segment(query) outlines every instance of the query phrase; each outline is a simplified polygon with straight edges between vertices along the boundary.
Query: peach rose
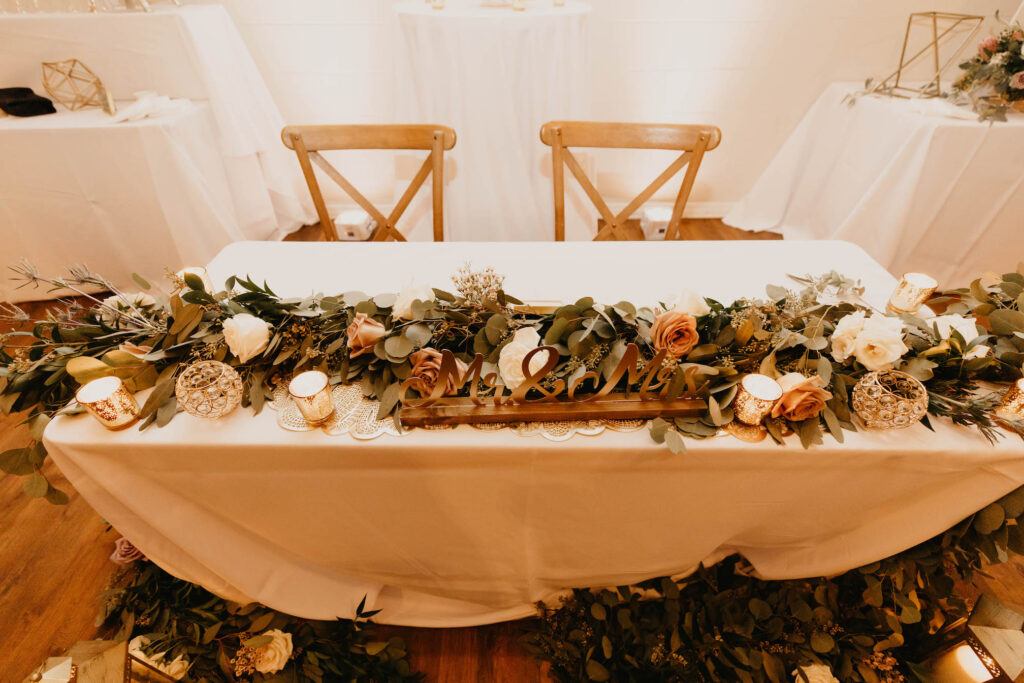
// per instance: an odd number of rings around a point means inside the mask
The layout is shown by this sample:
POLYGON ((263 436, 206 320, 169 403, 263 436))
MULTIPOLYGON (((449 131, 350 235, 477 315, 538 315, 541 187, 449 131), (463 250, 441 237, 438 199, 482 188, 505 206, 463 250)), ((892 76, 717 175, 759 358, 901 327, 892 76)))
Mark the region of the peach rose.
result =
POLYGON ((125 537, 121 537, 115 543, 115 547, 114 552, 110 555, 110 560, 117 564, 126 565, 136 561, 145 559, 144 554, 140 551, 125 537))
POLYGON ((696 319, 692 314, 670 311, 657 315, 650 331, 654 347, 657 351, 665 350, 669 354, 676 357, 682 357, 689 353, 699 342, 699 337, 696 327, 696 319))
POLYGON ((386 329, 382 324, 363 313, 358 313, 347 329, 347 345, 350 350, 350 357, 354 358, 366 353, 372 352, 375 345, 386 333, 386 329))
POLYGON ((824 383, 820 376, 806 377, 798 373, 789 373, 778 380, 779 385, 783 388, 783 394, 772 410, 772 417, 781 417, 794 422, 802 421, 817 416, 825 406, 826 401, 832 398, 832 394, 824 389, 824 383))
MULTIPOLYGON (((429 396, 434 389, 441 367, 442 353, 432 348, 424 348, 410 355, 410 360, 413 365, 410 378, 414 380, 413 387, 424 397, 429 396)), ((456 358, 456 365, 459 379, 463 379, 468 369, 466 363, 456 358)), ((456 378, 449 376, 444 394, 449 395, 455 392, 456 378)))

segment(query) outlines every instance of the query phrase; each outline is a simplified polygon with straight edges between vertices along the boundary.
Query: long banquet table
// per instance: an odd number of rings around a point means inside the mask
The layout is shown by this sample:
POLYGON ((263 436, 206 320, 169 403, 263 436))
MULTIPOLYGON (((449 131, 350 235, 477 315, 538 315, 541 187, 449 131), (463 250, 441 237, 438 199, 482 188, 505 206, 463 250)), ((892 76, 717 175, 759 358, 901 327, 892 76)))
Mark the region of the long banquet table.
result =
MULTIPOLYGON (((831 441, 806 451, 793 439, 784 447, 723 437, 688 442, 688 454, 673 455, 644 431, 612 431, 560 441, 464 426, 361 441, 318 431, 295 433, 278 428, 273 411, 239 411, 210 422, 180 414, 165 428, 109 433, 86 415, 57 417, 47 428, 44 441, 58 466, 94 508, 159 566, 235 601, 256 600, 285 612, 311 618, 350 617, 364 594, 380 622, 418 626, 468 626, 530 616, 538 599, 552 599, 569 587, 617 585, 686 572, 733 552, 744 554, 763 578, 774 579, 828 575, 876 561, 931 537, 1024 483, 1024 442, 1006 437, 993 446, 977 433, 935 419, 935 433, 920 425, 901 431, 847 433, 843 446, 831 441)), ((835 270, 863 279, 868 301, 882 306, 895 281, 860 248, 846 242, 785 242, 337 244, 238 243, 225 248, 208 267, 215 283, 233 274, 249 274, 287 298, 317 291, 394 291, 412 281, 450 288, 447 277, 466 261, 507 274, 506 290, 526 300, 623 299, 652 305, 684 286, 720 299, 761 295, 766 283, 785 284, 785 275, 835 270)))

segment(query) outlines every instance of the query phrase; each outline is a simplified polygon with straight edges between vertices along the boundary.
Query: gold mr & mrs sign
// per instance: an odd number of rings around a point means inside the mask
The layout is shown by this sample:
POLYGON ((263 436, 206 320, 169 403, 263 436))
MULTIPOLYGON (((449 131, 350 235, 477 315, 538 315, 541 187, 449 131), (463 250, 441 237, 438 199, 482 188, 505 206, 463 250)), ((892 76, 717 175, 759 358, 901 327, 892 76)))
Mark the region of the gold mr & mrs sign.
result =
POLYGON ((408 393, 420 386, 416 378, 409 378, 400 385, 401 422, 410 427, 454 424, 609 419, 637 419, 659 417, 697 417, 707 408, 706 401, 694 398, 696 366, 684 370, 685 383, 672 387, 677 367, 663 365, 667 353, 660 350, 645 367, 638 369, 640 357, 638 347, 632 343, 627 345, 622 358, 602 385, 600 373, 589 371, 570 380, 545 381, 559 362, 559 353, 554 347, 540 346, 530 351, 521 362, 524 380, 508 395, 494 372, 482 377, 484 356, 478 353, 465 371, 460 373, 454 354, 444 349, 438 375, 430 395, 416 399, 408 393), (469 396, 465 398, 444 397, 450 387, 456 392, 469 382, 469 396), (540 353, 546 354, 545 364, 534 373, 530 362, 540 353), (628 377, 624 393, 611 393, 623 377, 628 377), (597 389, 591 393, 580 394, 584 383, 590 380, 597 389), (481 382, 485 388, 495 390, 492 396, 479 396, 481 382), (540 396, 527 400, 527 394, 533 390, 540 396), (685 397, 677 397, 680 388, 685 389, 685 397), (640 388, 631 394, 628 388, 636 385, 640 388))

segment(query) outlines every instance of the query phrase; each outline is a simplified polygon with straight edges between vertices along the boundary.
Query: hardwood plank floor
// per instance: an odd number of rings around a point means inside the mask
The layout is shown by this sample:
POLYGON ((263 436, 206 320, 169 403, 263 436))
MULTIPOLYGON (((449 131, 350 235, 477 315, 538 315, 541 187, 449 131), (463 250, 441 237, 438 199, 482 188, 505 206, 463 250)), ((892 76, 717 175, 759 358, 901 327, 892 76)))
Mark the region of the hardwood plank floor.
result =
MULTIPOLYGON (((60 654, 78 640, 95 637, 96 596, 105 588, 115 566, 108 561, 117 533, 105 531, 105 523, 67 483, 50 462, 44 472, 57 487, 69 493, 70 504, 59 508, 23 495, 20 477, 4 476, 0 480, 0 604, 0 683, 18 682, 47 657, 60 654)), ((517 644, 524 621, 476 628, 442 629, 380 627, 385 635, 403 637, 410 651, 410 663, 431 681, 486 681, 498 683, 530 683, 548 680, 546 674, 517 644)), ((684 220, 683 239, 780 239, 779 235, 738 231, 713 218, 684 220)), ((1004 600, 1024 606, 1024 565, 1014 563, 993 568, 985 584, 1004 600)), ((0 417, 0 452, 23 443, 25 428, 18 426, 20 416, 0 417)), ((319 240, 319 226, 307 226, 288 239, 314 241, 319 240)), ((26 304, 24 308, 33 315, 43 312, 47 303, 26 304)))

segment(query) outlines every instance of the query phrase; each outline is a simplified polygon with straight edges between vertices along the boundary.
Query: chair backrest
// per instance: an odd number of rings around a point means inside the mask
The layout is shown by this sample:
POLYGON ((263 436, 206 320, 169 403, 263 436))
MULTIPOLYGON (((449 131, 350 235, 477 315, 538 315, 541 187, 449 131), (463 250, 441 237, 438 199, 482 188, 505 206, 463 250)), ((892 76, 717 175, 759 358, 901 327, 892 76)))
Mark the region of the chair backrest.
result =
POLYGON ((672 177, 683 168, 687 167, 666 232, 665 239, 677 239, 684 208, 691 192, 704 153, 717 147, 721 140, 721 131, 713 126, 669 124, 609 123, 599 122, 553 121, 542 125, 540 132, 541 141, 552 148, 556 241, 565 241, 564 177, 563 164, 568 167, 606 222, 594 239, 626 239, 625 221, 672 177), (613 214, 570 150, 571 147, 653 149, 682 151, 680 156, 618 214, 613 214))
POLYGON ((427 177, 432 172, 433 216, 433 236, 435 241, 443 241, 443 186, 444 152, 453 148, 456 142, 456 132, 445 125, 421 125, 345 125, 287 126, 282 131, 282 139, 286 147, 295 151, 314 202, 325 240, 337 240, 337 234, 332 220, 327 210, 312 164, 319 166, 323 172, 335 182, 377 223, 370 239, 374 241, 406 241, 395 225, 427 177), (385 216, 332 165, 319 152, 323 150, 372 150, 429 150, 430 153, 389 215, 385 216))

